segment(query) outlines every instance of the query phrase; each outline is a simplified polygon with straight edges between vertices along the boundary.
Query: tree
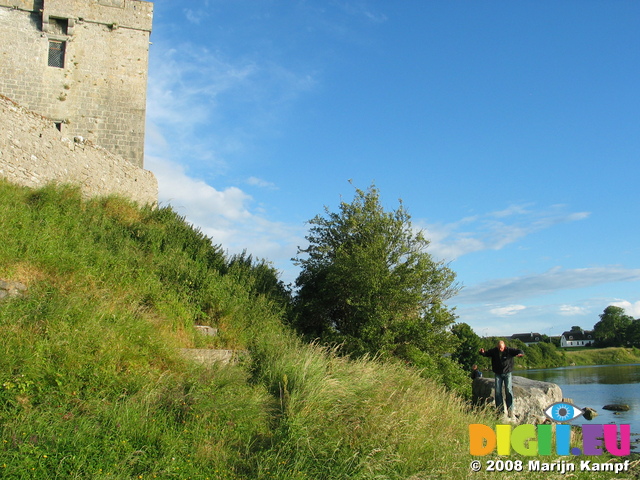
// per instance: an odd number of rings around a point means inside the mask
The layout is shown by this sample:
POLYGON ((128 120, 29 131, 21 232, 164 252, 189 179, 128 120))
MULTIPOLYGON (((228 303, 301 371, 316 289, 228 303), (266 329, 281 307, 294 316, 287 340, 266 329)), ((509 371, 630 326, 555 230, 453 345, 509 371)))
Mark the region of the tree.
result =
POLYGON ((462 366, 466 371, 470 372, 474 364, 480 364, 483 357, 479 354, 479 351, 482 346, 480 338, 467 323, 457 323, 452 327, 451 331, 458 339, 460 344, 452 354, 452 358, 462 365, 462 366))
POLYGON ((267 261, 263 259, 256 259, 244 250, 239 254, 235 254, 229 259, 226 273, 235 277, 239 282, 243 283, 248 291, 257 296, 263 295, 283 307, 291 307, 292 299, 290 288, 280 280, 278 271, 267 261))
POLYGON ((635 347, 640 347, 640 319, 636 319, 631 322, 627 328, 626 332, 627 342, 631 345, 635 347))
POLYGON ((455 339, 448 329, 456 317, 444 302, 457 292, 454 272, 441 262, 437 262, 425 251, 429 243, 420 232, 412 227, 409 216, 401 202, 397 210, 387 213, 381 205, 379 191, 373 184, 366 192, 357 188, 352 203, 341 202, 339 212, 331 212, 325 206, 325 216, 319 215, 312 219, 307 248, 299 248, 297 257, 293 259, 302 269, 295 283, 298 289, 296 298, 297 310, 296 327, 309 338, 320 338, 324 342, 342 345, 343 350, 352 354, 367 353, 402 356, 402 352, 411 350, 408 346, 430 353, 442 353, 454 347, 455 339))
POLYGON ((625 346, 627 343, 626 335, 628 327, 632 324, 633 320, 631 316, 626 315, 624 309, 616 306, 609 305, 600 316, 600 321, 594 325, 594 336, 599 346, 625 346))
POLYGON ((539 342, 524 348, 525 354, 524 360, 528 368, 552 368, 566 365, 566 361, 564 352, 558 349, 554 344, 546 342, 539 342))

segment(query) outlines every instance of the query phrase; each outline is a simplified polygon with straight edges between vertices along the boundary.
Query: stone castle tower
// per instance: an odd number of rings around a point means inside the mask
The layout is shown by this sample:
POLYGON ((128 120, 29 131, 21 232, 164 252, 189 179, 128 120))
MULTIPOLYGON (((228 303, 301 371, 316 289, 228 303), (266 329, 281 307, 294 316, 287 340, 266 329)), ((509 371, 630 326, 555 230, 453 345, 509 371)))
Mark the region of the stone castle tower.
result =
POLYGON ((53 121, 58 129, 68 138, 82 137, 128 160, 138 167, 143 167, 146 96, 149 42, 152 24, 153 6, 151 2, 139 0, 0 0, 0 94, 53 121))

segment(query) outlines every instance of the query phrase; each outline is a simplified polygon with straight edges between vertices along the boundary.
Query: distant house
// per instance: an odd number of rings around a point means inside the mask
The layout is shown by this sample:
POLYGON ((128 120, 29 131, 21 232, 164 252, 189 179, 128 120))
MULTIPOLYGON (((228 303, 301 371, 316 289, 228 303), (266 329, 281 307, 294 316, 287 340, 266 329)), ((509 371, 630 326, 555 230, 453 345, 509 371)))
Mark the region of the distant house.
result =
POLYGON ((519 340, 525 344, 525 345, 529 346, 533 344, 538 343, 542 340, 541 334, 537 333, 520 333, 518 334, 513 334, 509 339, 515 340, 519 340))
POLYGON ((560 344, 561 347, 574 347, 589 346, 593 344, 594 340, 593 331, 580 330, 572 329, 571 331, 567 331, 562 333, 560 344))

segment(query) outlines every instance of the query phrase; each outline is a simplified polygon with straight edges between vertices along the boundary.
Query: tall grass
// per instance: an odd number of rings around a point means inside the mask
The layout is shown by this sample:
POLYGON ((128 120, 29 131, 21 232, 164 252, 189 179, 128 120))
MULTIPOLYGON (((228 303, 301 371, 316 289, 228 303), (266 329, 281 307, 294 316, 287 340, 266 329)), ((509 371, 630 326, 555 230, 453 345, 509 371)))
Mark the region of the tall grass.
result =
POLYGON ((279 400, 277 434, 282 440, 277 457, 268 451, 261 465, 276 478, 406 478, 420 473, 448 472, 447 478, 458 478, 451 470, 452 458, 468 449, 465 439, 470 418, 462 401, 441 387, 424 380, 416 373, 399 364, 383 363, 364 358, 353 361, 338 357, 317 347, 289 345, 280 356, 274 349, 272 358, 257 355, 255 360, 269 367, 259 370, 260 379, 279 400))
MULTIPOLYGON (((493 422, 487 415, 471 411, 458 397, 402 365, 366 358, 355 360, 341 358, 318 346, 303 344, 283 324, 284 300, 265 263, 253 263, 249 257, 226 258, 221 249, 168 208, 144 209, 114 197, 83 202, 77 189, 51 186, 35 191, 0 182, 0 278, 23 282, 29 287, 26 295, 0 303, 0 479, 124 479, 147 478, 180 479, 469 479, 468 424, 493 422), (197 366, 182 359, 178 352, 181 347, 247 348, 249 357, 237 365, 197 366), (193 327, 196 322, 220 327, 220 337, 201 337, 193 327)), ((515 475, 478 473, 472 477, 505 478, 515 475)))

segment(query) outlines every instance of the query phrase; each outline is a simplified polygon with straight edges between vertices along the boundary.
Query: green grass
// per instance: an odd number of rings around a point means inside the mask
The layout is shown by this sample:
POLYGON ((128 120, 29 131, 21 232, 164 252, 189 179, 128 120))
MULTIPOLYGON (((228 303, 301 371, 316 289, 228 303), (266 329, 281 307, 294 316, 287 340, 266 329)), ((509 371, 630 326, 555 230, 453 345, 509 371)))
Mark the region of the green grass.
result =
POLYGON ((640 349, 634 348, 612 347, 606 348, 593 348, 565 349, 567 361, 571 364, 580 365, 602 365, 625 364, 640 363, 640 349))
MULTIPOLYGON (((29 287, 25 296, 0 302, 0 478, 7 479, 332 479, 386 479, 555 478, 546 474, 469 472, 468 424, 493 422, 487 414, 471 410, 459 397, 403 365, 371 359, 348 360, 316 345, 304 344, 284 326, 282 297, 264 285, 265 268, 235 268, 221 249, 168 208, 140 209, 123 199, 112 198, 83 201, 77 189, 48 187, 35 191, 0 182, 0 278, 23 282, 29 287), (186 362, 177 352, 184 347, 248 349, 250 355, 237 365, 203 367, 186 362), (203 337, 192 327, 196 323, 217 326, 223 333, 217 337, 203 337)), ((597 478, 588 472, 575 478, 597 478)))

